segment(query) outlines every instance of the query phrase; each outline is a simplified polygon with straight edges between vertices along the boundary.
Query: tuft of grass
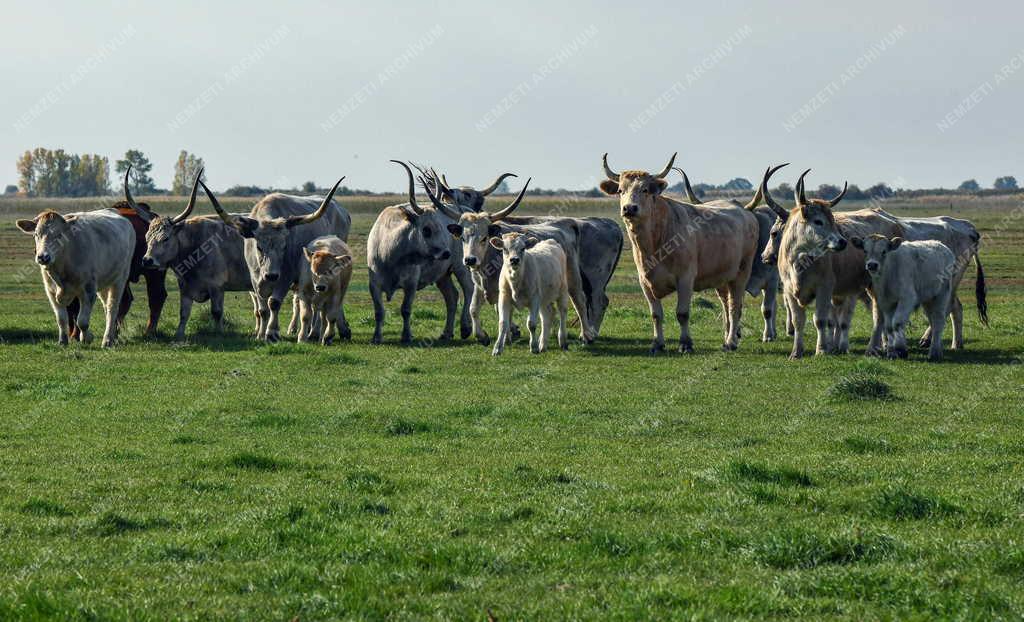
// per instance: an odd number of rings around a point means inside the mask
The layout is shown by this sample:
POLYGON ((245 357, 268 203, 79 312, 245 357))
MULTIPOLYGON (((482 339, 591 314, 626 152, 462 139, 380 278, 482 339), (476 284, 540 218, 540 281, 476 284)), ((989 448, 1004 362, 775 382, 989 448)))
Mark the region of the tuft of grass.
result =
POLYGON ((424 422, 399 417, 392 420, 386 425, 385 430, 386 434, 393 436, 403 436, 427 432, 431 431, 431 426, 424 422))
POLYGON ((775 484, 783 486, 806 487, 814 486, 814 482, 810 475, 805 471, 788 467, 770 467, 756 464, 746 461, 732 461, 727 468, 727 474, 731 479, 751 481, 763 484, 775 484))
POLYGON ((350 472, 346 476, 346 482, 349 487, 358 492, 382 495, 390 495, 395 491, 396 487, 394 483, 387 478, 375 472, 364 470, 350 472))
POLYGON ((293 417, 276 413, 261 413, 251 420, 250 426, 256 428, 283 429, 291 426, 296 422, 293 417))
POLYGON ((895 449, 886 439, 878 439, 861 436, 851 436, 843 439, 842 444, 848 450, 856 454, 889 454, 894 453, 895 449))
POLYGON ((34 498, 27 501, 21 505, 19 509, 22 514, 37 516, 64 517, 74 516, 72 512, 64 506, 58 503, 43 499, 34 498))
POLYGON ((855 372, 843 376, 829 388, 828 393, 831 398, 836 400, 849 401, 890 400, 894 397, 890 385, 871 374, 867 374, 860 372, 855 372))
POLYGON ((94 534, 105 537, 125 534, 132 532, 139 532, 170 527, 172 523, 162 518, 148 518, 140 519, 128 517, 114 512, 107 512, 98 518, 91 529, 94 534))
POLYGON ((901 521, 906 520, 940 519, 962 513, 962 509, 936 495, 914 491, 904 487, 889 487, 875 494, 870 501, 870 507, 872 514, 878 517, 901 521))
POLYGON ((179 435, 172 438, 170 442, 175 445, 184 445, 201 444, 203 443, 202 439, 194 436, 188 435, 179 435))
POLYGON ((242 452, 229 457, 226 462, 227 465, 234 468, 246 470, 267 471, 273 472, 281 470, 289 466, 287 462, 270 457, 248 452, 242 452))
POLYGON ((754 545, 752 550, 754 558, 762 564, 779 569, 808 569, 826 565, 841 565, 878 562, 891 559, 898 550, 897 542, 888 535, 862 532, 858 529, 852 533, 827 534, 790 528, 779 530, 769 530, 765 538, 754 545))

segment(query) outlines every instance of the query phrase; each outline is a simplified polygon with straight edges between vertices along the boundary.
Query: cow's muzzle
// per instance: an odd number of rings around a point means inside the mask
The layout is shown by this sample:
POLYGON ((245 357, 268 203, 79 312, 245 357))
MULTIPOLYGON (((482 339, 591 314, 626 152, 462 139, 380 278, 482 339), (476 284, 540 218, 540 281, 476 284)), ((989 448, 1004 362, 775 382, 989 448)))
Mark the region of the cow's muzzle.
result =
POLYGON ((518 257, 510 257, 509 260, 510 265, 515 266, 519 265, 521 261, 522 260, 518 257))
POLYGON ((764 264, 771 265, 775 265, 777 262, 777 258, 776 254, 772 253, 766 253, 761 255, 761 259, 764 264))
POLYGON ((41 253, 36 256, 35 260, 39 265, 44 266, 48 265, 52 259, 51 255, 47 253, 41 253))
POLYGON ((875 273, 879 270, 880 266, 877 261, 868 261, 866 264, 866 268, 868 272, 875 273))
POLYGON ((475 266, 477 263, 477 257, 473 256, 466 256, 464 259, 464 264, 469 267, 475 266))
POLYGON ((279 279, 279 274, 275 272, 271 273, 266 273, 264 277, 266 281, 271 282, 275 282, 279 279))
POLYGON ((145 268, 155 268, 159 267, 158 262, 153 258, 149 256, 144 256, 142 259, 142 266, 145 268))
POLYGON ((636 218, 639 214, 639 206, 634 204, 632 205, 628 205, 622 206, 621 210, 621 214, 623 218, 636 218))
POLYGON ((327 290, 327 287, 324 285, 315 285, 313 289, 317 292, 323 292, 327 290))
POLYGON ((830 240, 827 245, 829 250, 838 252, 843 250, 847 247, 848 241, 844 238, 838 238, 830 240))

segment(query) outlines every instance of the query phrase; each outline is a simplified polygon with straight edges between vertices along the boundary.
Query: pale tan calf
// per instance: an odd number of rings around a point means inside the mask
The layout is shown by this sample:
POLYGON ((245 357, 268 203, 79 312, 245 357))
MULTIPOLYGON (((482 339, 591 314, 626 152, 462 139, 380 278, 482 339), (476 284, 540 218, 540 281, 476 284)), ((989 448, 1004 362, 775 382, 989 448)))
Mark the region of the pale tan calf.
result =
POLYGON ((350 339, 351 331, 344 314, 343 305, 352 274, 352 258, 350 248, 338 236, 323 236, 310 242, 303 250, 307 265, 300 273, 298 291, 300 322, 298 330, 298 341, 304 342, 319 338, 324 346, 332 343, 336 331, 340 330, 341 338, 350 339))

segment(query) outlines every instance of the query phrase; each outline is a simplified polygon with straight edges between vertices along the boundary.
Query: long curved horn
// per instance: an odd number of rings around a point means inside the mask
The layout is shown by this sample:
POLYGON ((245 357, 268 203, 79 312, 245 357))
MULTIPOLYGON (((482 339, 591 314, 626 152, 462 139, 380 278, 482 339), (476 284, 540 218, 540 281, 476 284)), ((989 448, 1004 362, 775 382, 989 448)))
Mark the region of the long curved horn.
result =
POLYGON ((443 184, 446 188, 450 190, 451 186, 447 181, 446 177, 443 173, 442 175, 441 173, 440 178, 443 184))
POLYGON ((411 169, 404 162, 397 160, 389 160, 392 162, 398 164, 404 168, 408 174, 409 194, 409 202, 412 209, 417 215, 421 215, 424 213, 422 208, 416 203, 415 194, 415 181, 411 169))
POLYGON ((784 221, 788 218, 789 212, 782 206, 774 200, 768 189, 768 182, 771 176, 778 170, 785 166, 789 166, 787 163, 771 168, 767 169, 760 186, 760 193, 766 203, 776 214, 780 218, 784 221))
POLYGON ((767 191, 767 183, 770 178, 775 172, 783 167, 788 165, 788 163, 784 163, 767 169, 761 183, 758 187, 753 198, 745 205, 745 209, 752 210, 758 206, 763 201, 767 191))
POLYGON ((429 176, 435 181, 435 188, 438 193, 438 198, 444 198, 445 196, 452 197, 452 192, 445 179, 443 179, 444 175, 439 175, 432 167, 429 172, 429 176))
POLYGON ((203 176, 204 169, 201 168, 195 178, 191 191, 190 198, 186 207, 180 214, 171 219, 172 224, 177 224, 181 222, 190 215, 194 208, 196 202, 199 179, 203 176))
POLYGON ((848 182, 844 182, 844 187, 841 193, 833 199, 828 202, 829 207, 832 208, 842 200, 847 192, 848 188, 848 182))
POLYGON ((615 172, 609 167, 607 159, 608 155, 606 152, 603 156, 602 160, 604 171, 608 179, 612 180, 617 182, 620 181, 620 174, 615 172))
POLYGON ((458 211, 447 205, 440 200, 439 195, 436 197, 427 185, 425 180, 420 176, 419 181, 424 187, 427 195, 433 205, 446 216, 451 219, 457 221, 459 220, 461 215, 458 211))
POLYGON ((673 167, 673 170, 675 170, 681 174, 683 178, 684 187, 689 203, 696 205, 702 204, 702 202, 695 194, 691 186, 687 176, 684 170, 678 167, 673 167))
POLYGON ((498 176, 496 180, 487 188, 479 191, 483 196, 487 196, 496 190, 503 180, 509 177, 518 177, 515 174, 506 172, 498 176))
POLYGON ((528 179, 524 186, 515 199, 510 205, 503 209, 490 215, 490 219, 492 223, 503 219, 516 209, 524 197, 532 178, 528 178, 528 179))
POLYGON ((804 185, 804 178, 812 169, 808 169, 802 173, 799 178, 796 186, 794 190, 795 199, 798 206, 804 206, 807 202, 804 185))
POLYGON ((124 181, 123 185, 124 189, 125 199, 131 208, 146 222, 150 222, 155 215, 147 209, 143 207, 134 200, 129 188, 129 176, 132 168, 131 164, 129 164, 125 173, 124 181))
POLYGON ((232 216, 225 212, 214 195, 201 179, 202 178, 197 178, 198 182, 203 189, 210 201, 212 206, 222 221, 229 225, 234 225, 235 221, 232 216))
POLYGON ((654 178, 663 179, 669 174, 673 167, 674 161, 679 153, 675 152, 664 169, 658 174, 654 178))
POLYGON ((311 223, 321 218, 327 210, 336 191, 345 177, 345 175, 338 180, 324 199, 316 211, 308 215, 296 216, 291 217, 286 221, 286 226, 291 227, 311 223))

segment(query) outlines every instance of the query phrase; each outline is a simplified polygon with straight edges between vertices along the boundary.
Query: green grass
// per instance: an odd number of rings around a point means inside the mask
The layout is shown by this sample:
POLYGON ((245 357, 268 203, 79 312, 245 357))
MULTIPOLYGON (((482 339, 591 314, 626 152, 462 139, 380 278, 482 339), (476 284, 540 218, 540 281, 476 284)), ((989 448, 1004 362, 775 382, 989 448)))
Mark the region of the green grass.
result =
MULTIPOLYGON (((0 203, 0 338, 0 619, 485 619, 489 609, 498 620, 739 618, 878 619, 1018 619, 1024 615, 1024 411, 1024 277, 1024 225, 1019 202, 970 204, 954 214, 973 219, 986 234, 982 255, 990 284, 991 328, 981 328, 972 309, 966 313, 967 348, 934 365, 917 349, 908 361, 865 360, 868 314, 858 308, 851 355, 789 361, 789 340, 760 344, 759 300, 747 299, 741 350, 722 354, 717 304, 694 306, 695 355, 647 356, 651 327, 628 250, 610 286, 612 302, 599 344, 533 356, 521 339, 497 359, 476 343, 399 347, 398 297, 390 306, 384 346, 371 347, 372 313, 362 267, 345 306, 354 334, 352 343, 263 345, 251 342, 248 297, 229 293, 227 313, 237 333, 216 335, 203 304, 194 309, 186 345, 172 344, 178 295, 172 291, 157 341, 142 340, 146 297, 141 287, 119 348, 59 347, 27 237, 14 230, 13 219, 42 209, 44 203, 0 203)), ((429 288, 418 296, 413 329, 418 341, 438 337, 444 318, 440 295, 429 288)), ((355 256, 361 258, 378 199, 353 199, 355 256)), ((614 215, 609 202, 571 203, 570 212, 614 215)), ((920 215, 950 211, 921 201, 888 209, 920 215)), ((966 279, 960 295, 973 308, 973 280, 966 279)), ((483 320, 494 335, 495 313, 486 307, 483 320)), ((551 206, 534 199, 529 209, 546 214, 551 206)))

